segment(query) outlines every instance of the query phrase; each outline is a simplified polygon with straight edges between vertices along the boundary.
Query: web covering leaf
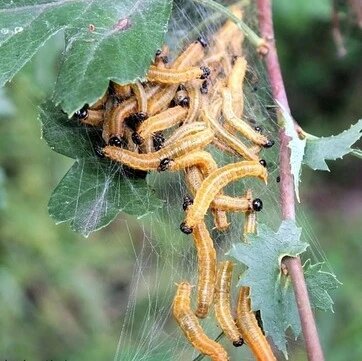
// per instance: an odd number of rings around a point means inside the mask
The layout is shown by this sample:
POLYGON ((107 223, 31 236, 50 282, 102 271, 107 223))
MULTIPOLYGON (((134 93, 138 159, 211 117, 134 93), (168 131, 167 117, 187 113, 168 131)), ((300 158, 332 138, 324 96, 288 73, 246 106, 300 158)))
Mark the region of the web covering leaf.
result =
POLYGON ((121 1, 103 0, 86 1, 88 0, 44 1, 39 2, 28 0, 28 1, 0 2, 0 85, 11 79, 33 56, 46 41, 60 31, 64 30, 66 42, 63 63, 61 67, 55 93, 55 102, 62 105, 63 110, 71 114, 86 103, 92 104, 103 95, 111 79, 119 83, 127 83, 143 76, 164 36, 171 9, 171 0, 125 0, 121 1))
POLYGON ((348 129, 337 135, 328 137, 307 137, 307 141, 303 163, 307 165, 314 170, 324 170, 329 171, 329 169, 326 160, 336 160, 353 151, 351 147, 362 135, 362 120, 359 121, 348 129))

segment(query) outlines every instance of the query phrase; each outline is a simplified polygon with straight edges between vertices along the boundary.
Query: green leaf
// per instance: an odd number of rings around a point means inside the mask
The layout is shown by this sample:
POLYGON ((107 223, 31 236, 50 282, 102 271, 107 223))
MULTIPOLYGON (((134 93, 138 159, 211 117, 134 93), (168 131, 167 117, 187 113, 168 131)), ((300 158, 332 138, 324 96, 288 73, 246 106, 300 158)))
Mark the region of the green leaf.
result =
POLYGON ((313 264, 312 265, 310 260, 307 260, 303 266, 304 274, 306 281, 309 295, 311 303, 314 308, 318 308, 325 311, 329 310, 333 312, 333 305, 334 303, 328 292, 337 288, 342 284, 338 280, 334 274, 328 272, 322 271, 323 263, 324 262, 313 264))
POLYGON ((0 209, 1 209, 5 208, 6 204, 6 196, 5 179, 5 173, 3 169, 3 168, 0 167, 0 209))
POLYGON ((281 110, 281 112, 284 122, 285 133, 292 139, 289 142, 288 146, 291 150, 290 160, 291 172, 293 176, 294 180, 294 186, 297 200, 300 202, 299 189, 299 185, 301 173, 301 169, 304 152, 306 143, 306 139, 300 139, 294 125, 294 121, 289 112, 278 102, 277 103, 281 110))
POLYGON ((13 115, 15 110, 13 105, 9 99, 8 99, 4 90, 4 88, 0 88, 0 116, 3 117, 7 117, 13 115))
POLYGON ((362 129, 362 119, 355 124, 350 127, 350 128, 335 136, 317 138, 313 136, 307 135, 307 141, 303 163, 307 165, 314 170, 324 170, 329 171, 329 169, 326 160, 335 160, 344 156, 352 151, 351 147, 362 135, 361 131, 362 129))
POLYGON ((157 50, 163 40, 171 10, 172 0, 140 0, 136 2, 132 0, 115 1, 111 0, 73 0, 65 1, 59 0, 35 2, 34 0, 22 0, 24 1, 1 2, 0 7, 0 86, 13 77, 33 56, 46 41, 61 30, 65 31, 66 44, 63 63, 61 67, 55 94, 55 101, 70 115, 86 103, 92 104, 103 95, 107 88, 110 79, 120 83, 129 83, 144 75, 157 50))
POLYGON ((254 310, 260 310, 262 316, 264 328, 266 332, 273 340, 276 346, 287 356, 285 330, 290 326, 297 337, 300 331, 300 325, 298 313, 296 309, 295 300, 288 297, 288 293, 291 286, 289 278, 284 276, 281 271, 281 261, 284 256, 290 256, 294 257, 305 251, 309 244, 300 241, 301 229, 296 226, 294 221, 288 220, 283 220, 277 233, 263 224, 258 225, 258 234, 251 234, 247 236, 250 243, 238 244, 234 244, 228 254, 248 267, 239 282, 239 286, 249 286, 251 289, 252 306, 254 310))
POLYGON ((93 127, 86 126, 75 119, 68 119, 68 116, 52 103, 48 101, 41 106, 39 112, 42 125, 42 136, 51 148, 58 153, 62 154, 71 158, 76 159, 87 158, 94 157, 94 146, 97 144, 102 144, 101 131, 93 127))
POLYGON ((131 180, 124 176, 120 166, 113 163, 87 160, 80 160, 75 162, 68 172, 60 182, 52 194, 49 204, 49 214, 59 223, 69 221, 73 230, 77 231, 87 237, 91 231, 95 231, 109 224, 117 215, 121 211, 141 217, 162 207, 162 203, 153 193, 147 185, 145 180, 131 180))

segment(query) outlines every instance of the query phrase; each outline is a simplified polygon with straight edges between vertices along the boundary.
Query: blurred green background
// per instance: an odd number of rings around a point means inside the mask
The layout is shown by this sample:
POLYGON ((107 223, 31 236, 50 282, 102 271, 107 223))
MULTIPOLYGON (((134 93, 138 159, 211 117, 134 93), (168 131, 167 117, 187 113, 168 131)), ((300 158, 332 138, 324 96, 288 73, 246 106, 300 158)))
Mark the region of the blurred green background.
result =
MULTIPOLYGON (((52 190, 70 165, 71 161, 51 151, 40 137, 40 125, 37 119, 37 105, 50 94, 56 78, 57 66, 62 44, 62 36, 52 39, 0 94, 0 172, 0 360, 110 360, 114 358, 129 294, 132 293, 131 274, 144 238, 144 228, 135 220, 122 215, 112 225, 86 239, 72 232, 66 224, 56 225, 47 213, 47 203, 52 190)), ((291 108, 295 117, 308 132, 317 135, 337 134, 362 116, 362 30, 358 28, 353 13, 340 1, 341 27, 347 54, 339 59, 331 34, 331 7, 328 1, 315 2, 275 0, 275 17, 277 42, 291 108)), ((362 314, 360 303, 362 296, 361 279, 362 191, 361 187, 362 169, 360 161, 348 155, 342 161, 330 163, 331 173, 304 170, 302 188, 303 211, 301 221, 311 239, 320 242, 316 250, 323 250, 330 265, 343 285, 334 293, 335 313, 317 312, 318 325, 327 360, 362 360, 362 314)), ((291 360, 306 360, 302 341, 293 345, 291 360)), ((170 349, 174 346, 171 338, 165 341, 161 348, 170 349)), ((139 295, 137 302, 146 304, 149 293, 144 292, 144 299, 139 295)), ((172 330, 175 324, 167 320, 164 328, 172 330)), ((134 328, 143 326, 134 314, 134 328)), ((162 247, 168 248, 167 241, 157 245, 162 253, 162 247)), ((149 277, 153 279, 151 266, 149 277)), ((133 360, 143 359, 140 355, 133 360)), ((127 359, 118 355, 119 360, 127 359)))

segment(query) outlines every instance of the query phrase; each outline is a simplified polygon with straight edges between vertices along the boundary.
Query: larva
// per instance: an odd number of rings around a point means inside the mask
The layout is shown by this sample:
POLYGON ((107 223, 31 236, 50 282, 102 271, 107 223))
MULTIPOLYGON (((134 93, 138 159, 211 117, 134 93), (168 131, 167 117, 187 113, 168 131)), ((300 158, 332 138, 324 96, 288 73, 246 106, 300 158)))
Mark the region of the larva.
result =
POLYGON ((162 49, 156 52, 155 60, 154 61, 154 65, 158 67, 159 68, 164 68, 168 62, 169 61, 168 59, 169 49, 167 45, 163 45, 162 49))
POLYGON ((147 119, 139 126, 137 131, 134 135, 134 139, 136 144, 141 144, 142 142, 153 134, 158 132, 172 127, 178 124, 184 120, 187 114, 187 109, 180 106, 175 106, 177 107, 170 108, 156 115, 152 116, 147 119))
POLYGON ((229 228, 230 224, 227 217, 227 213, 223 210, 212 208, 211 211, 216 229, 220 231, 225 231, 229 228))
POLYGON ((103 124, 104 118, 104 111, 102 110, 94 110, 85 107, 80 110, 76 112, 75 111, 74 117, 80 121, 81 123, 93 126, 100 126, 103 124))
MULTIPOLYGON (((245 238, 247 234, 252 234, 256 232, 256 213, 251 207, 245 214, 245 218, 243 230, 243 234, 244 238, 245 238)), ((251 189, 248 189, 246 193, 245 199, 249 202, 252 202, 252 193, 251 189)))
POLYGON ((215 312, 215 316, 220 327, 228 338, 230 339, 235 347, 241 346, 244 342, 242 336, 239 331, 232 316, 231 311, 231 298, 230 296, 233 265, 230 261, 223 261, 225 262, 220 262, 217 273, 217 278, 215 286, 214 304, 215 312))
POLYGON ((198 318, 205 318, 213 301, 216 276, 216 252, 210 235, 204 222, 203 222, 196 226, 193 235, 195 246, 197 251, 198 263, 198 275, 197 298, 197 306, 195 314, 198 318))
POLYGON ((138 109, 137 111, 140 112, 147 114, 147 96, 144 88, 140 81, 136 81, 136 83, 132 84, 131 83, 131 88, 135 96, 137 101, 138 109))
POLYGON ((179 85, 179 86, 175 96, 173 100, 174 105, 179 105, 184 107, 188 107, 190 102, 190 99, 187 91, 184 85, 179 85))
POLYGON ((223 142, 238 153, 241 156, 247 160, 257 160, 258 156, 250 151, 246 145, 245 145, 239 140, 232 135, 227 132, 224 128, 215 118, 210 116, 206 106, 203 106, 201 113, 201 119, 207 123, 215 132, 215 136, 222 142, 223 142))
POLYGON ((188 124, 184 124, 175 130, 169 138, 164 142, 164 146, 171 144, 177 140, 192 134, 194 134, 207 128, 206 123, 202 122, 195 122, 188 124))
POLYGON ((110 83, 111 93, 120 100, 124 100, 130 97, 131 95, 131 86, 127 84, 128 85, 121 85, 114 82, 112 82, 110 83))
POLYGON ((102 150, 105 156, 113 160, 126 165, 131 168, 146 171, 158 169, 161 160, 166 158, 171 159, 175 158, 187 153, 201 149, 211 142, 214 135, 212 131, 206 128, 206 130, 184 138, 173 144, 162 148, 159 151, 151 153, 141 154, 129 151, 128 150, 113 146, 107 146, 102 150))
POLYGON ((147 75, 147 79, 152 82, 166 84, 177 84, 186 82, 190 81, 194 79, 206 79, 210 74, 210 69, 204 66, 200 67, 190 67, 181 69, 167 68, 158 68, 155 66, 151 65, 148 71, 147 75))
POLYGON ((267 340, 259 326, 255 316, 251 308, 251 304, 249 296, 250 292, 249 287, 241 287, 239 293, 237 305, 237 312, 236 323, 240 331, 245 342, 251 350, 254 355, 258 361, 276 361, 276 357, 275 357, 271 348, 267 340))
MULTIPOLYGON (((197 166, 193 166, 186 169, 185 174, 186 172, 186 181, 191 192, 195 195, 201 184, 204 178, 204 177, 200 169, 197 166)), ((215 227, 220 231, 224 231, 229 227, 229 223, 225 211, 215 208, 212 212, 214 220, 215 227)))
MULTIPOLYGON (((204 56, 204 41, 196 41, 188 46, 186 50, 178 56, 176 60, 173 62, 172 67, 175 69, 180 69, 192 66, 198 63, 204 56)), ((176 91, 179 85, 174 84, 164 88, 152 97, 149 101, 149 114, 152 115, 157 113, 161 111, 166 107, 167 107, 174 97, 176 91)))
POLYGON ((201 107, 201 99, 200 82, 198 81, 191 81, 193 82, 186 83, 185 86, 189 96, 189 108, 187 116, 184 122, 185 124, 190 123, 196 121, 201 107))
POLYGON ((200 169, 204 176, 206 176, 216 169, 217 169, 217 165, 211 154, 205 151, 196 151, 194 152, 188 153, 173 160, 169 160, 166 166, 160 169, 162 170, 177 171, 184 170, 191 167, 196 166, 200 169))
POLYGON ((225 186, 231 182, 235 181, 244 177, 257 177, 263 180, 267 183, 267 170, 259 162, 251 161, 240 161, 242 162, 233 163, 217 169, 208 176, 202 183, 196 194, 193 205, 188 208, 185 221, 181 224, 180 228, 184 233, 188 234, 192 232, 193 227, 201 222, 214 198, 225 186))
POLYGON ((190 305, 191 290, 192 286, 186 282, 181 282, 178 286, 173 302, 173 315, 188 340, 199 352, 208 356, 214 361, 225 361, 229 360, 227 353, 221 345, 207 337, 202 328, 197 318, 191 310, 190 305))
POLYGON ((235 59, 234 65, 228 78, 227 85, 230 91, 232 100, 232 109, 237 118, 241 118, 243 114, 244 110, 244 105, 243 86, 247 65, 246 59, 243 57, 239 57, 235 59))
POLYGON ((232 98, 230 90, 227 88, 222 89, 223 100, 223 104, 222 109, 225 121, 226 122, 242 134, 246 138, 258 145, 268 148, 274 145, 274 141, 268 139, 260 133, 255 131, 251 126, 241 119, 236 116, 233 111, 232 106, 232 98))
MULTIPOLYGON (((221 194, 216 195, 211 204, 211 209, 216 209, 221 211, 234 212, 248 212, 254 208, 253 201, 255 204, 255 206, 259 205, 261 201, 257 198, 255 200, 251 200, 247 197, 232 197, 221 194)), ((197 167, 193 167, 187 170, 187 175, 186 179, 188 187, 194 196, 196 194, 202 183, 203 177, 200 170, 197 169, 197 167)))
MULTIPOLYGON (((133 96, 128 99, 118 104, 110 109, 105 115, 105 119, 102 136, 106 143, 108 143, 111 145, 117 145, 122 137, 124 132, 124 120, 129 116, 137 112, 137 99, 133 96)), ((155 87, 150 87, 146 89, 146 93, 147 99, 151 98, 159 89, 156 85, 155 87)))

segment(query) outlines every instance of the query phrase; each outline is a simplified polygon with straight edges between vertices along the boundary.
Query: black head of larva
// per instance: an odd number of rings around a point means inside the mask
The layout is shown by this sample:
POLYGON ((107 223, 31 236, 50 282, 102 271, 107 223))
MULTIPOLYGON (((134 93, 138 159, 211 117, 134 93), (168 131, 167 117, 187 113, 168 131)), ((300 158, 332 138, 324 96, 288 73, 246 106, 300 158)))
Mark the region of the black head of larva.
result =
POLYGON ((256 132, 261 133, 262 133, 262 128, 259 126, 255 126, 254 129, 256 132))
POLYGON ((168 158, 165 158, 161 160, 157 170, 160 171, 165 171, 169 168, 170 162, 171 164, 172 159, 168 158))
POLYGON ((209 68, 205 66, 201 66, 200 69, 201 69, 203 73, 200 78, 200 79, 204 79, 208 78, 211 73, 210 68, 209 68))
POLYGON ((262 210, 263 208, 263 203, 261 199, 257 198, 255 198, 252 202, 252 207, 254 211, 258 212, 262 210))
POLYGON ((162 50, 160 49, 158 49, 155 54, 155 55, 157 58, 160 54, 161 56, 162 50))
POLYGON ((262 160, 259 160, 259 162, 262 166, 266 168, 267 167, 267 163, 264 159, 260 159, 262 160))
POLYGON ((182 222, 180 226, 180 230, 184 233, 187 234, 187 235, 192 233, 192 228, 188 227, 185 222, 182 222))
POLYGON ((165 141, 165 139, 162 133, 160 132, 155 134, 154 133, 152 140, 153 138, 153 146, 155 149, 157 151, 161 149, 165 141))
POLYGON ((190 103, 190 98, 187 96, 185 97, 179 101, 179 105, 183 107, 188 107, 190 103))
POLYGON ((187 195, 186 195, 183 200, 183 202, 182 206, 184 211, 186 211, 187 210, 189 206, 193 204, 193 198, 191 196, 187 195))
POLYGON ((125 122, 128 127, 134 131, 137 129, 140 124, 141 123, 148 118, 148 117, 147 113, 142 112, 138 112, 133 114, 132 114, 125 119, 125 122))
POLYGON ((197 38, 197 42, 199 42, 202 46, 204 48, 208 47, 208 43, 205 38, 204 38, 200 36, 200 37, 197 38))
POLYGON ((232 55, 231 60, 231 64, 234 65, 239 56, 236 55, 232 55))
POLYGON ((104 152, 103 151, 103 147, 102 147, 99 145, 95 145, 94 147, 94 151, 97 156, 102 159, 105 158, 104 152))
POLYGON ((244 342, 243 338, 239 338, 238 340, 234 341, 233 342, 233 346, 238 347, 242 346, 244 343, 244 342))
POLYGON ((109 145, 118 147, 123 148, 127 146, 127 143, 125 139, 115 136, 114 136, 110 138, 108 143, 109 145))
POLYGON ((83 120, 87 118, 88 116, 88 106, 84 106, 84 107, 74 113, 74 117, 80 120, 83 120))
POLYGON ((137 132, 133 132, 132 135, 132 140, 136 145, 140 145, 142 144, 144 140, 143 139, 137 132))
POLYGON ((272 140, 268 140, 263 146, 265 147, 263 148, 270 148, 276 143, 272 140))
POLYGON ((208 84, 207 80, 204 80, 202 83, 202 84, 200 88, 200 92, 203 94, 207 94, 208 92, 208 84))
POLYGON ((164 64, 168 64, 169 60, 168 56, 164 55, 166 56, 162 56, 161 59, 164 64))
POLYGON ((279 183, 281 179, 280 180, 280 176, 277 176, 276 178, 276 182, 279 183))

